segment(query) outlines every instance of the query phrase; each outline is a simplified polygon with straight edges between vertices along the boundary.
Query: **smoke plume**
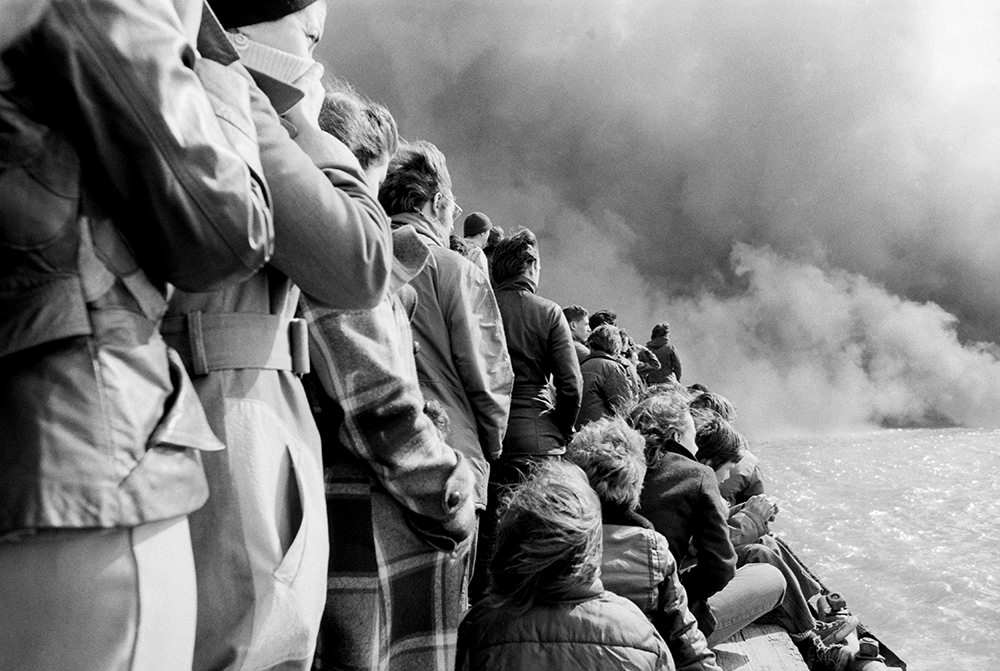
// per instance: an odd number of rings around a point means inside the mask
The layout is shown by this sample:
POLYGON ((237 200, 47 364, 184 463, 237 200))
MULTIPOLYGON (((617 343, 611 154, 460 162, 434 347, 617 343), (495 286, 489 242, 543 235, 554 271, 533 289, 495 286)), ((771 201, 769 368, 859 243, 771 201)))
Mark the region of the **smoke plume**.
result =
POLYGON ((560 303, 615 309, 632 336, 643 341, 653 323, 668 320, 689 382, 700 381, 728 395, 758 431, 855 427, 864 423, 996 425, 1000 419, 1000 366, 994 341, 1000 331, 1000 226, 1000 11, 988 2, 841 3, 777 0, 732 3, 559 0, 551 2, 369 1, 332 2, 321 58, 329 70, 391 108, 405 137, 433 140, 448 156, 458 200, 467 211, 482 210, 508 231, 522 225, 534 229, 542 244, 542 293, 560 303))

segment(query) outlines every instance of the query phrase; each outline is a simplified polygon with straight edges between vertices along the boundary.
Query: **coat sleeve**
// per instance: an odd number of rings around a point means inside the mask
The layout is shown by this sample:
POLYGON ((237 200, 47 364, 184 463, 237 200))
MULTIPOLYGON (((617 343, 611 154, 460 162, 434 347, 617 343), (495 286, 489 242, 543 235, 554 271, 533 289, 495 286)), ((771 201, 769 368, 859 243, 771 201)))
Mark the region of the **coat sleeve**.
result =
POLYGON ((553 419, 566 438, 570 437, 581 406, 583 386, 579 360, 569 326, 562 314, 554 308, 549 335, 549 350, 552 361, 552 380, 555 391, 555 408, 553 414, 553 419))
POLYGON ((762 519, 752 511, 745 508, 744 503, 731 508, 728 517, 727 524, 729 528, 730 538, 734 547, 758 542, 762 536, 769 532, 767 521, 762 519))
POLYGON ((660 555, 665 557, 665 578, 660 587, 658 607, 652 618, 654 624, 668 645, 678 671, 721 671, 714 654, 708 646, 705 636, 700 630, 696 619, 689 609, 686 592, 678 577, 676 564, 668 548, 666 539, 657 533, 662 544, 660 555))
POLYGON ((690 602, 702 601, 724 588, 735 575, 736 557, 727 526, 728 508, 721 496, 714 475, 709 472, 702 474, 698 494, 697 506, 693 514, 697 517, 691 526, 695 531, 692 541, 697 553, 697 563, 685 577, 684 583, 690 602))
POLYGON ((443 278, 441 289, 443 309, 449 326, 452 357, 475 417, 480 445, 489 461, 499 457, 509 415, 513 373, 500 313, 494 294, 487 278, 473 263, 455 254, 459 261, 457 278, 443 278))
POLYGON ((380 483, 403 507, 433 523, 419 525, 420 530, 434 536, 439 532, 459 542, 473 532, 475 519, 473 500, 474 476, 470 467, 460 454, 445 444, 423 411, 424 401, 417 381, 410 331, 401 307, 387 297, 373 310, 353 311, 332 310, 313 305, 308 297, 302 297, 299 310, 309 323, 310 356, 323 393, 338 407, 342 418, 337 443, 369 466, 380 483))
MULTIPOLYGON (((174 5, 168 0, 135 3, 124 0, 52 0, 35 28, 3 55, 18 83, 24 82, 41 106, 41 113, 56 116, 59 126, 66 125, 86 155, 95 157, 93 175, 111 192, 120 209, 114 214, 144 269, 156 280, 168 281, 187 291, 208 291, 245 279, 263 265, 272 249, 272 231, 264 181, 230 145, 195 70, 199 57, 183 33, 174 5)), ((246 100, 246 90, 239 75, 218 72, 214 84, 229 88, 233 101, 246 100)))
POLYGON ((251 84, 252 102, 264 173, 272 194, 276 243, 271 262, 319 305, 341 309, 366 309, 378 305, 387 291, 392 259, 392 243, 388 217, 363 182, 358 161, 339 140, 312 127, 294 129, 294 140, 260 89, 251 84))

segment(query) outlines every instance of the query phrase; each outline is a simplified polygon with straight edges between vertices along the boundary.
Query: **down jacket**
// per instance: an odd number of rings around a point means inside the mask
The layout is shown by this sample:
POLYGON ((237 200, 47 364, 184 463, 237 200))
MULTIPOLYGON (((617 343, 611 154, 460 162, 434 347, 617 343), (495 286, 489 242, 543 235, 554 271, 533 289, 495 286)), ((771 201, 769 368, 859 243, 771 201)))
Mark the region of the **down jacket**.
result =
POLYGON ((666 644, 639 608, 628 600, 606 591, 598 578, 594 584, 558 603, 537 604, 524 614, 518 614, 507 608, 495 606, 491 599, 482 600, 467 614, 459 628, 457 670, 462 671, 570 671, 611 669, 636 671, 676 669, 666 644))
POLYGON ((720 671, 715 658, 698 626, 695 616, 689 611, 686 593, 679 580, 675 561, 670 553, 666 539, 652 528, 652 524, 642 516, 618 506, 604 505, 602 511, 603 523, 603 553, 601 569, 602 581, 608 590, 628 599, 644 610, 666 642, 678 671, 720 671))

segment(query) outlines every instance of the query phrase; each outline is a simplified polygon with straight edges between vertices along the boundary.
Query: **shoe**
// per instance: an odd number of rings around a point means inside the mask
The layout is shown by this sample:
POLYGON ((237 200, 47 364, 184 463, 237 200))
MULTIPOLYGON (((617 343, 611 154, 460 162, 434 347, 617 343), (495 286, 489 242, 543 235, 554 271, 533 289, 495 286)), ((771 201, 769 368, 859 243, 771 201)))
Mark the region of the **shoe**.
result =
POLYGON ((823 643, 817 634, 812 634, 796 644, 805 662, 810 671, 847 671, 855 656, 849 649, 842 645, 835 645, 829 646, 823 643))
POLYGON ((842 641, 852 632, 857 628, 859 621, 857 617, 850 615, 839 615, 829 621, 817 620, 814 630, 824 644, 831 645, 842 641))

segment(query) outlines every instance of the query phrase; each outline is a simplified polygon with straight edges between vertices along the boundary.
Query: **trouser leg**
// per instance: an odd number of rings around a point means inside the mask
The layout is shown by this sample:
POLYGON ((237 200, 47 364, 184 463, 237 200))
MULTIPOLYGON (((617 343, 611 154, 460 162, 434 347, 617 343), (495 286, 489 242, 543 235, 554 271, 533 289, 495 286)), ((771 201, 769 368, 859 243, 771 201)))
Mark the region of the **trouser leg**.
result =
POLYGON ((710 647, 722 642, 759 617, 775 608, 781 601, 784 595, 786 583, 780 571, 772 566, 764 564, 752 564, 743 566, 737 569, 735 577, 719 592, 709 597, 707 604, 716 621, 715 630, 706 638, 710 647))
POLYGON ((795 574, 778 553, 764 545, 756 543, 737 547, 738 565, 768 564, 780 570, 786 582, 785 594, 773 615, 778 623, 790 633, 796 634, 808 632, 815 628, 815 622, 795 574))

